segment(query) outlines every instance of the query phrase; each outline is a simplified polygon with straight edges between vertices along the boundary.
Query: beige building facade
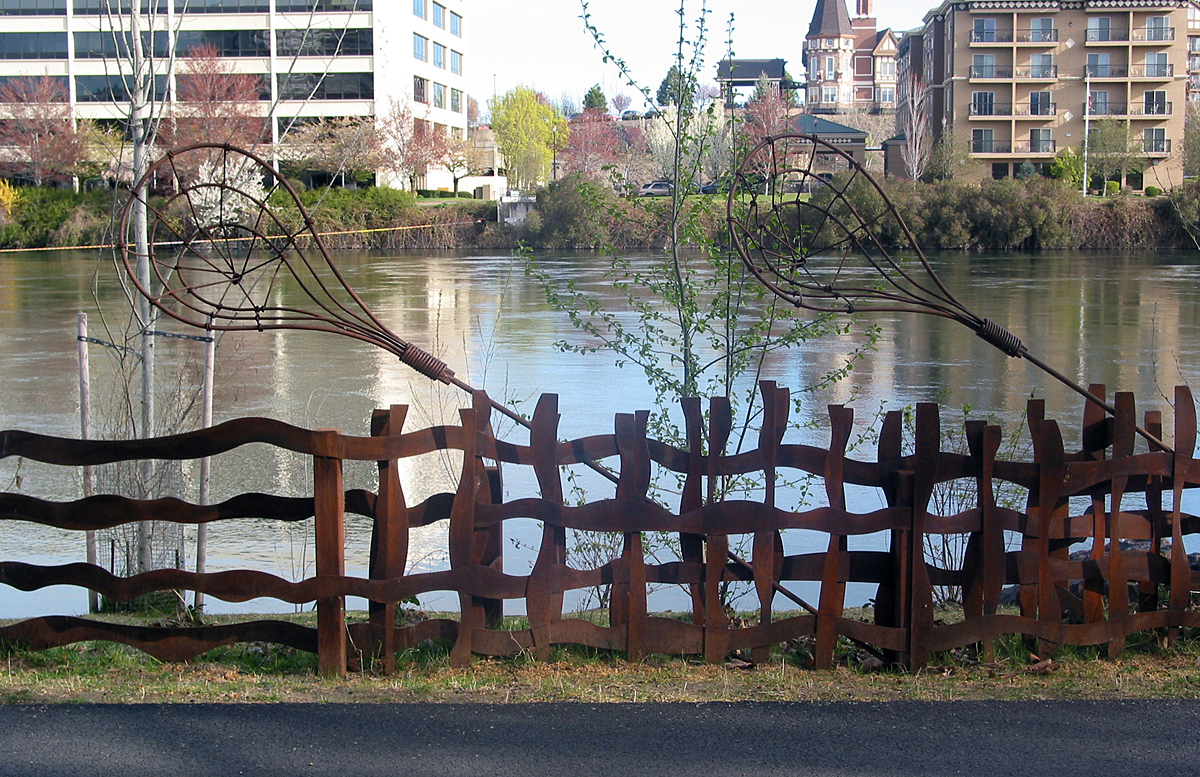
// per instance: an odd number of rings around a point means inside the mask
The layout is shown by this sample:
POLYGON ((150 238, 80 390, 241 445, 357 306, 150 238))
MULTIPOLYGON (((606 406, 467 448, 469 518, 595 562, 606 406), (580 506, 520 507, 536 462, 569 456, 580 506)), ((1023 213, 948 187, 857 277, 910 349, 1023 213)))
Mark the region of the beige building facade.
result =
POLYGON ((1121 183, 1139 189, 1152 185, 1165 189, 1182 181, 1183 133, 1189 85, 1189 16, 1186 3, 1161 0, 968 0, 945 3, 926 14, 923 28, 906 34, 900 45, 901 111, 914 94, 926 94, 930 136, 952 135, 955 146, 979 164, 971 165, 973 177, 1004 177, 1046 173, 1055 156, 1067 148, 1084 155, 1086 136, 1103 122, 1116 122, 1128 131, 1131 146, 1142 155, 1145 171, 1127 173, 1121 183))

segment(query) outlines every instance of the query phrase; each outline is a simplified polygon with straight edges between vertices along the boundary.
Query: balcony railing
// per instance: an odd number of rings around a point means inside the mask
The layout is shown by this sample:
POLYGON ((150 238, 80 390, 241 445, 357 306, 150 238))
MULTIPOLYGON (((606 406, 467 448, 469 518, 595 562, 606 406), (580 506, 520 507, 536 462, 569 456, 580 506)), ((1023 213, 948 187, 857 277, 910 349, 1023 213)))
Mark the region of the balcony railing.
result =
POLYGON ((1090 106, 1086 103, 1082 106, 1085 113, 1096 116, 1166 117, 1173 115, 1173 103, 1169 102, 1161 103, 1147 103, 1143 102, 1131 103, 1103 102, 1093 102, 1090 106))
POLYGON ((1009 103, 974 102, 969 105, 969 115, 986 117, 995 116, 1011 116, 1013 112, 1013 105, 1009 103))
POLYGON ((1052 43, 1058 41, 1058 29, 1041 29, 1023 28, 1015 31, 1011 30, 972 30, 970 40, 971 44, 980 44, 997 43, 1006 44, 1015 42, 1020 43, 1052 43))
POLYGON ((1052 43, 1058 41, 1058 29, 1034 29, 1030 28, 1017 30, 1016 41, 1020 43, 1052 43))
POLYGON ((1053 116, 1057 115, 1056 103, 1023 103, 1016 105, 1015 112, 1016 116, 1042 117, 1053 116))
POLYGON ((1034 65, 1026 67, 1019 67, 1014 69, 1014 78, 1019 79, 1048 80, 1057 78, 1058 69, 1056 65, 1034 65))
POLYGON ((1170 42, 1175 40, 1175 32, 1174 28, 1166 27, 1148 27, 1133 30, 1131 36, 1131 42, 1170 42))
POLYGON ((1120 29, 1110 28, 1106 29, 1096 28, 1090 28, 1086 30, 1085 40, 1088 42, 1128 42, 1130 39, 1130 31, 1127 29, 1120 29))
POLYGON ((1169 64, 1154 64, 1150 65, 1129 66, 1129 78, 1163 79, 1172 78, 1174 74, 1173 65, 1169 64))
POLYGON ((1128 77, 1128 68, 1124 65, 1089 65, 1085 67, 1085 75, 1095 78, 1124 78, 1128 77))
POLYGON ((1034 140, 1021 140, 1013 142, 1013 153, 1018 154, 1052 154, 1056 153, 1056 141, 1052 139, 1034 140))
POLYGON ((1171 116, 1173 105, 1171 102, 1155 102, 1147 103, 1143 102, 1130 104, 1129 116, 1150 116, 1154 117, 1165 116, 1171 116))
POLYGON ((1171 150, 1171 141, 1168 139, 1149 139, 1147 138, 1143 140, 1144 153, 1151 155, 1163 155, 1170 154, 1171 150))
POLYGON ((1044 154, 1051 155, 1057 152, 1056 140, 1050 139, 1043 140, 1019 140, 1015 141, 1001 140, 972 140, 971 147, 971 154, 1044 154))
POLYGON ((1011 153, 1012 146, 1010 142, 1005 140, 972 140, 971 153, 976 154, 1006 154, 1011 153))
POLYGON ((970 43, 1011 43, 1014 39, 1014 34, 1012 30, 971 30, 970 43))
POLYGON ((972 66, 970 69, 970 78, 975 79, 1009 79, 1013 77, 1013 68, 1006 66, 972 66))

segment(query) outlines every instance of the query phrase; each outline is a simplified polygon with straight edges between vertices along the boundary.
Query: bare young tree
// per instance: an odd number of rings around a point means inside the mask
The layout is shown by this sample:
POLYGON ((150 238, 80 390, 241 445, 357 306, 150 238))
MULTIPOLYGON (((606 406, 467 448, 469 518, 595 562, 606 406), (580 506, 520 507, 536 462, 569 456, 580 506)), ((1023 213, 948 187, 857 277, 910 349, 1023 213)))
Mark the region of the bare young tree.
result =
POLYGON ((381 166, 379 139, 375 122, 368 118, 337 117, 291 125, 281 139, 279 151, 280 158, 295 167, 328 174, 331 178, 354 179, 367 176, 381 166))
POLYGON ((902 105, 899 126, 900 130, 905 136, 905 142, 901 149, 901 157, 905 167, 905 173, 911 180, 919 180, 924 177, 932 148, 928 106, 929 88, 917 73, 911 73, 907 81, 906 99, 902 105))
POLYGON ((440 161, 453 178, 454 192, 458 194, 460 181, 466 177, 480 174, 489 167, 487 156, 468 135, 450 137, 445 144, 444 155, 440 161))
POLYGON ((440 128, 426 118, 416 117, 408 103, 393 99, 386 114, 376 120, 380 168, 397 176, 405 178, 411 190, 418 189, 418 180, 425 175, 430 167, 443 161, 447 155, 447 139, 445 127, 440 128))
POLYGON ((29 179, 36 186, 65 180, 84 172, 88 161, 86 132, 81 132, 70 116, 67 87, 57 78, 45 76, 36 78, 10 78, 0 89, 0 145, 14 150, 0 166, 7 174, 29 179))

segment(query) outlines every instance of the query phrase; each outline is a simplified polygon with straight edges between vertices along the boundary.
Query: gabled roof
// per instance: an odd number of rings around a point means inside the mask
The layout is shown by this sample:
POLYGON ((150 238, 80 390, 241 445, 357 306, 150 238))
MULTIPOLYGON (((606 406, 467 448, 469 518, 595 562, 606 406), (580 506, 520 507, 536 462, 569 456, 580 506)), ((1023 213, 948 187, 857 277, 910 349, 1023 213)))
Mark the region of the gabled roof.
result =
POLYGON ((894 53, 897 49, 897 38, 890 27, 878 33, 877 43, 872 53, 876 55, 887 53, 894 53))
POLYGON ((866 141, 867 133, 858 129, 830 121, 811 114, 800 114, 791 121, 792 128, 798 132, 819 137, 834 136, 848 137, 852 136, 857 140, 866 141))
POLYGON ((786 61, 782 59, 728 59, 720 62, 717 68, 717 80, 723 81, 732 80, 746 80, 755 82, 763 75, 772 80, 782 80, 785 76, 786 61))
POLYGON ((855 34, 844 0, 817 0, 811 24, 808 33, 808 37, 825 36, 854 36, 855 34))

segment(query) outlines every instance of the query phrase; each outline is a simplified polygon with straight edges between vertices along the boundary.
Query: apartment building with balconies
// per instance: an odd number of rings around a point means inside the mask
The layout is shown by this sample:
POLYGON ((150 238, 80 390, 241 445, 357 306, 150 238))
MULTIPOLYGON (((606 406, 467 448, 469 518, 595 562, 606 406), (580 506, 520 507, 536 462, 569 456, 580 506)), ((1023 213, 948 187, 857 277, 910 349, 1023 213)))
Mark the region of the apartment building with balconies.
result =
MULTIPOLYGON (((131 63, 127 55, 130 6, 140 7, 139 29, 150 42, 155 98, 169 106, 176 99, 180 63, 191 49, 206 43, 237 72, 259 76, 263 87, 259 104, 261 115, 272 115, 269 140, 276 143, 291 125, 325 117, 366 117, 386 114, 393 102, 409 105, 415 121, 427 122, 434 131, 465 133, 467 125, 465 0, 366 0, 0 0, 0 81, 53 76, 65 85, 74 117, 120 122, 128 116, 131 63)), ((430 171, 430 188, 439 184, 438 171, 430 171)))
POLYGON ((1148 184, 1166 188, 1182 180, 1182 146, 1185 106, 1188 95, 1188 4, 1158 0, 962 0, 945 3, 926 14, 924 28, 907 34, 913 42, 901 41, 903 73, 912 72, 911 51, 917 37, 921 42, 920 71, 927 87, 931 135, 952 133, 955 144, 978 162, 974 175, 1001 178, 1033 170, 1046 173, 1056 154, 1068 147, 1083 155, 1086 135, 1098 121, 1115 120, 1127 128, 1135 147, 1145 154, 1146 172, 1129 174, 1124 183, 1139 189, 1148 184))

